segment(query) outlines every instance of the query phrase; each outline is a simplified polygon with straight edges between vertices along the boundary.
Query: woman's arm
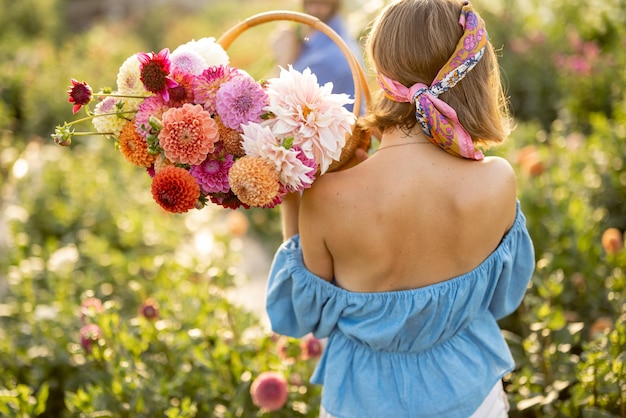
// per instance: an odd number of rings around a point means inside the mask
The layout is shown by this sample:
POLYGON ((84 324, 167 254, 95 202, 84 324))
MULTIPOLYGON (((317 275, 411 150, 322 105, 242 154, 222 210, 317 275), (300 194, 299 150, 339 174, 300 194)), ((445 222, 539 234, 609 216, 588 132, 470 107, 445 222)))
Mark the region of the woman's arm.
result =
POLYGON ((298 224, 299 220, 299 212, 301 196, 299 192, 287 194, 283 199, 280 207, 282 223, 283 239, 285 241, 291 237, 299 233, 299 228, 298 224))

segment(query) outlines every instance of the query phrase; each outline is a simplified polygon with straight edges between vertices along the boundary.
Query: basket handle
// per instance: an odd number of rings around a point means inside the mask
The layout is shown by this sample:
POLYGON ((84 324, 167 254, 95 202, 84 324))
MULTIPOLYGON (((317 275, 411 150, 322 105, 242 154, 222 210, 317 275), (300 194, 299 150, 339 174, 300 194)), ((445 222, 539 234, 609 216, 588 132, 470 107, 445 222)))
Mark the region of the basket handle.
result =
POLYGON ((370 95, 366 78, 363 70, 357 59, 352 52, 346 43, 333 29, 316 17, 300 12, 281 10, 260 13, 252 16, 240 22, 225 32, 217 41, 224 49, 228 48, 240 34, 249 29, 264 23, 283 20, 292 21, 305 24, 323 33, 336 43, 344 55, 351 69, 355 91, 355 101, 353 109, 353 113, 358 117, 361 109, 361 104, 364 97, 367 108, 370 104, 370 95))

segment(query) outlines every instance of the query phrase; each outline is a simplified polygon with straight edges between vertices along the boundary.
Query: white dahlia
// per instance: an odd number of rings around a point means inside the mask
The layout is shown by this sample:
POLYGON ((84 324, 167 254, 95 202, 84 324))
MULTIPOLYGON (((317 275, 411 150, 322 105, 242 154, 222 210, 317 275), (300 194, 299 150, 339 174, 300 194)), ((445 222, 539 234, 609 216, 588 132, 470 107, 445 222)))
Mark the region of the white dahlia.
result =
POLYGON ((269 103, 264 109, 274 115, 263 124, 270 127, 274 135, 281 138, 288 137, 294 137, 293 145, 302 149, 308 158, 313 158, 320 167, 320 174, 325 173, 333 160, 339 160, 343 148, 346 140, 346 134, 350 133, 356 117, 343 106, 354 102, 347 94, 332 94, 332 83, 327 83, 323 86, 318 85, 316 76, 307 68, 301 73, 289 66, 288 70, 281 68, 280 77, 268 80, 267 91, 269 103))

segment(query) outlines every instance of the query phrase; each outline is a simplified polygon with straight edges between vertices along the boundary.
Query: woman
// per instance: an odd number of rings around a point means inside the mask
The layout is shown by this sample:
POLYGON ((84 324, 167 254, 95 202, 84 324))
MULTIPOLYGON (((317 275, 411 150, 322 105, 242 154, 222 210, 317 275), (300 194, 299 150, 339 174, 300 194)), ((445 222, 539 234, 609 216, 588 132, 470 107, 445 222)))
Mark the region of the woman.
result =
POLYGON ((484 157, 480 149, 505 141, 508 121, 495 53, 487 38, 484 22, 468 2, 453 0, 399 0, 386 7, 374 21, 367 48, 383 91, 362 123, 381 132, 380 148, 372 157, 351 169, 322 176, 302 196, 290 195, 282 205, 284 243, 275 256, 268 287, 267 310, 275 332, 298 337, 310 332, 329 339, 311 382, 323 384, 322 409, 326 417, 377 417, 392 413, 396 417, 506 417, 508 407, 500 379, 515 366, 496 321, 514 311, 520 303, 534 268, 534 252, 516 196, 515 175, 509 163, 500 157, 484 157))

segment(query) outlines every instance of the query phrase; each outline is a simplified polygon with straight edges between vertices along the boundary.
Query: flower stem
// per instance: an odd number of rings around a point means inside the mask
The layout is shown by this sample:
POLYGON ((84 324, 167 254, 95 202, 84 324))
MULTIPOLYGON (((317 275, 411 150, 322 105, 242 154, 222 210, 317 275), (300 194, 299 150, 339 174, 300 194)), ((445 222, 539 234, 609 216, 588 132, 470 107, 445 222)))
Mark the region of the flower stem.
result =
POLYGON ((66 126, 71 126, 85 121, 90 120, 96 117, 109 116, 117 115, 134 114, 137 112, 135 111, 124 111, 122 112, 116 112, 97 114, 91 114, 90 112, 89 116, 83 117, 70 122, 66 122, 66 126))
POLYGON ((76 132, 72 133, 72 136, 91 136, 100 135, 104 136, 109 135, 109 136, 113 135, 113 132, 76 132))
POLYGON ((131 98, 144 99, 151 96, 147 95, 128 95, 116 93, 93 93, 93 96, 104 97, 112 97, 127 98, 131 98))

